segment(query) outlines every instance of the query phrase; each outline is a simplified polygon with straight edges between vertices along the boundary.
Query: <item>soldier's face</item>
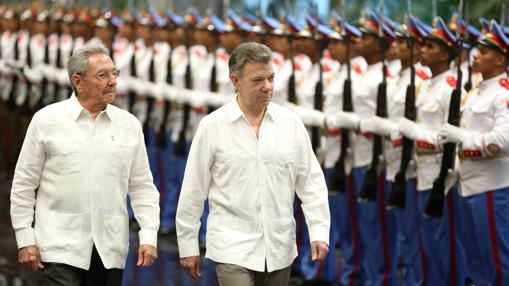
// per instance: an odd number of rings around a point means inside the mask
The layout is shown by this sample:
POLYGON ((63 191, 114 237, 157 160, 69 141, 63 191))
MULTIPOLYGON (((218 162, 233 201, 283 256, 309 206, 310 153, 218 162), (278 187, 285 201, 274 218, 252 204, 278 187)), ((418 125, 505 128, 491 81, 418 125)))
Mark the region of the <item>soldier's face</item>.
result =
POLYGON ((2 29, 8 31, 13 32, 17 30, 17 25, 15 20, 11 19, 2 19, 1 22, 2 29))
POLYGON ((88 72, 84 75, 73 75, 72 79, 74 85, 78 92, 79 96, 82 96, 92 102, 105 105, 110 103, 115 99, 116 79, 114 75, 115 66, 109 56, 102 54, 96 54, 88 58, 88 72))
POLYGON ((267 46, 272 50, 282 54, 284 55, 290 52, 291 47, 287 37, 273 35, 269 35, 266 39, 267 46))
POLYGON ((338 61, 342 64, 346 62, 347 62, 347 48, 346 44, 342 41, 333 39, 334 40, 331 40, 328 46, 328 49, 333 58, 334 59, 338 61))
POLYGON ((104 43, 110 43, 112 39, 112 28, 107 28, 97 27, 94 32, 97 37, 104 43))
POLYGON ((426 39, 421 49, 420 54, 420 59, 422 64, 431 68, 435 67, 436 65, 448 60, 448 52, 445 47, 444 47, 439 43, 433 40, 426 39))
POLYGON ((230 51, 232 50, 243 42, 243 39, 240 33, 234 32, 227 32, 229 33, 224 33, 220 35, 220 40, 221 44, 226 50, 230 51))
POLYGON ((370 56, 371 54, 375 53, 379 53, 380 48, 380 44, 379 43, 378 38, 370 34, 362 34, 362 36, 357 38, 355 47, 355 51, 360 55, 364 57, 370 56))
POLYGON ((241 105, 249 108, 258 110, 267 106, 271 100, 273 95, 274 81, 274 72, 271 64, 267 64, 247 62, 243 67, 241 75, 234 75, 232 74, 230 78, 234 86, 238 93, 238 100, 241 105))
POLYGON ((474 59, 472 67, 475 71, 479 72, 484 75, 488 74, 493 71, 497 71, 501 69, 505 64, 505 56, 501 53, 495 49, 484 46, 478 46, 478 52, 474 55, 474 59))
POLYGON ((397 38, 396 40, 392 42, 389 50, 392 50, 394 54, 394 57, 403 61, 407 61, 409 53, 408 52, 407 40, 402 38, 397 38))

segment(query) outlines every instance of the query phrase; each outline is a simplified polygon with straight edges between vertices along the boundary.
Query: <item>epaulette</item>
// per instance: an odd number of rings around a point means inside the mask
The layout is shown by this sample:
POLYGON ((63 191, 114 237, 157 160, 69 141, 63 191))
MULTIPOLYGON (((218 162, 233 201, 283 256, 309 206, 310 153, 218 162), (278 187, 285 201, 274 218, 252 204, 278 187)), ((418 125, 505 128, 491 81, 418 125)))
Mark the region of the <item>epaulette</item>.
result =
POLYGON ((361 75, 359 74, 362 74, 362 70, 359 64, 353 64, 352 66, 353 72, 354 70, 357 74, 361 75))
POLYGON ((424 70, 420 69, 417 69, 416 72, 416 74, 420 79, 425 80, 429 79, 429 77, 424 70))
POLYGON ((507 78, 503 78, 499 80, 499 84, 506 89, 508 89, 509 91, 509 80, 507 78))
POLYGON ((327 63, 323 63, 321 64, 322 66, 322 71, 325 72, 331 72, 332 70, 332 68, 327 63))
POLYGON ((455 88, 457 84, 457 81, 455 77, 451 76, 450 75, 447 79, 447 83, 452 87, 455 88))

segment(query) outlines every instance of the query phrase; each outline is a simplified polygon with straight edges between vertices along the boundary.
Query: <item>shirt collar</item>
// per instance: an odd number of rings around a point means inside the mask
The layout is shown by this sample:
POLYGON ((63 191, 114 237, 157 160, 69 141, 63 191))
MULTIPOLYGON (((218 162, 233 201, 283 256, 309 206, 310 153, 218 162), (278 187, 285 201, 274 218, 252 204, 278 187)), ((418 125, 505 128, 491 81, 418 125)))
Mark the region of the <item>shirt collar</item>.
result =
MULTIPOLYGON (((68 101, 70 105, 70 113, 73 121, 75 121, 78 119, 82 112, 89 112, 84 108, 82 107, 77 98, 74 92, 69 99, 68 100, 68 101)), ((104 112, 106 116, 108 116, 109 119, 113 121, 114 120, 114 116, 112 111, 112 107, 108 104, 105 109, 104 112)))
POLYGON ((443 72, 442 73, 435 76, 431 78, 431 83, 434 84, 441 81, 446 79, 447 77, 452 75, 452 71, 451 70, 447 70, 443 72))
POLYGON ((498 83, 501 79, 506 78, 506 73, 504 72, 500 74, 499 75, 487 80, 484 80, 480 82, 480 88, 484 88, 488 86, 489 86, 494 83, 498 83))
MULTIPOLYGON (((229 111, 228 118, 229 122, 233 122, 240 118, 244 116, 244 115, 238 103, 237 98, 238 94, 232 101, 231 103, 231 107, 229 111)), ((265 117, 269 118, 273 121, 275 121, 275 113, 274 109, 273 104, 274 103, 270 102, 267 107, 265 117)))

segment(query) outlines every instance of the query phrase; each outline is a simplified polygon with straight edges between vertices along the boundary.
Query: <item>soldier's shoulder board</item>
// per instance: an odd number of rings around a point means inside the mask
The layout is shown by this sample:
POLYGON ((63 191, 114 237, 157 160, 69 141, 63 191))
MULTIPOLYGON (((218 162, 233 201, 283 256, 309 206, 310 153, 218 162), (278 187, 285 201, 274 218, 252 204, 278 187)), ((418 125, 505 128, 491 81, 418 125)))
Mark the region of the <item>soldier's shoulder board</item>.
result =
POLYGON ((448 77, 447 78, 447 82, 451 87, 455 88, 457 83, 457 81, 455 77, 451 76, 450 76, 448 77))

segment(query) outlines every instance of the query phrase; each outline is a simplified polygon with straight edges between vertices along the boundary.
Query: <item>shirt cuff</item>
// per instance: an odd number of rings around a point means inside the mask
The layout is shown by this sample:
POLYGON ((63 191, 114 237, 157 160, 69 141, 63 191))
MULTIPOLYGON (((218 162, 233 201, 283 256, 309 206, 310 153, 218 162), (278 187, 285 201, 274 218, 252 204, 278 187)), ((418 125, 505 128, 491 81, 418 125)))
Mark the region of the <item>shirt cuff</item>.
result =
POLYGON ((194 256, 199 256, 200 254, 198 241, 197 240, 187 241, 183 241, 179 240, 178 242, 179 254, 180 258, 182 258, 194 256))
POLYGON ((25 247, 25 246, 36 245, 35 241, 34 230, 34 229, 30 227, 31 228, 26 228, 18 230, 15 233, 18 249, 25 247))
POLYGON ((310 243, 316 241, 320 241, 325 242, 328 246, 329 244, 329 229, 320 226, 316 226, 309 229, 309 233, 310 243))
POLYGON ((146 229, 142 229, 139 231, 139 235, 140 245, 144 244, 151 245, 157 248, 157 231, 146 229))

